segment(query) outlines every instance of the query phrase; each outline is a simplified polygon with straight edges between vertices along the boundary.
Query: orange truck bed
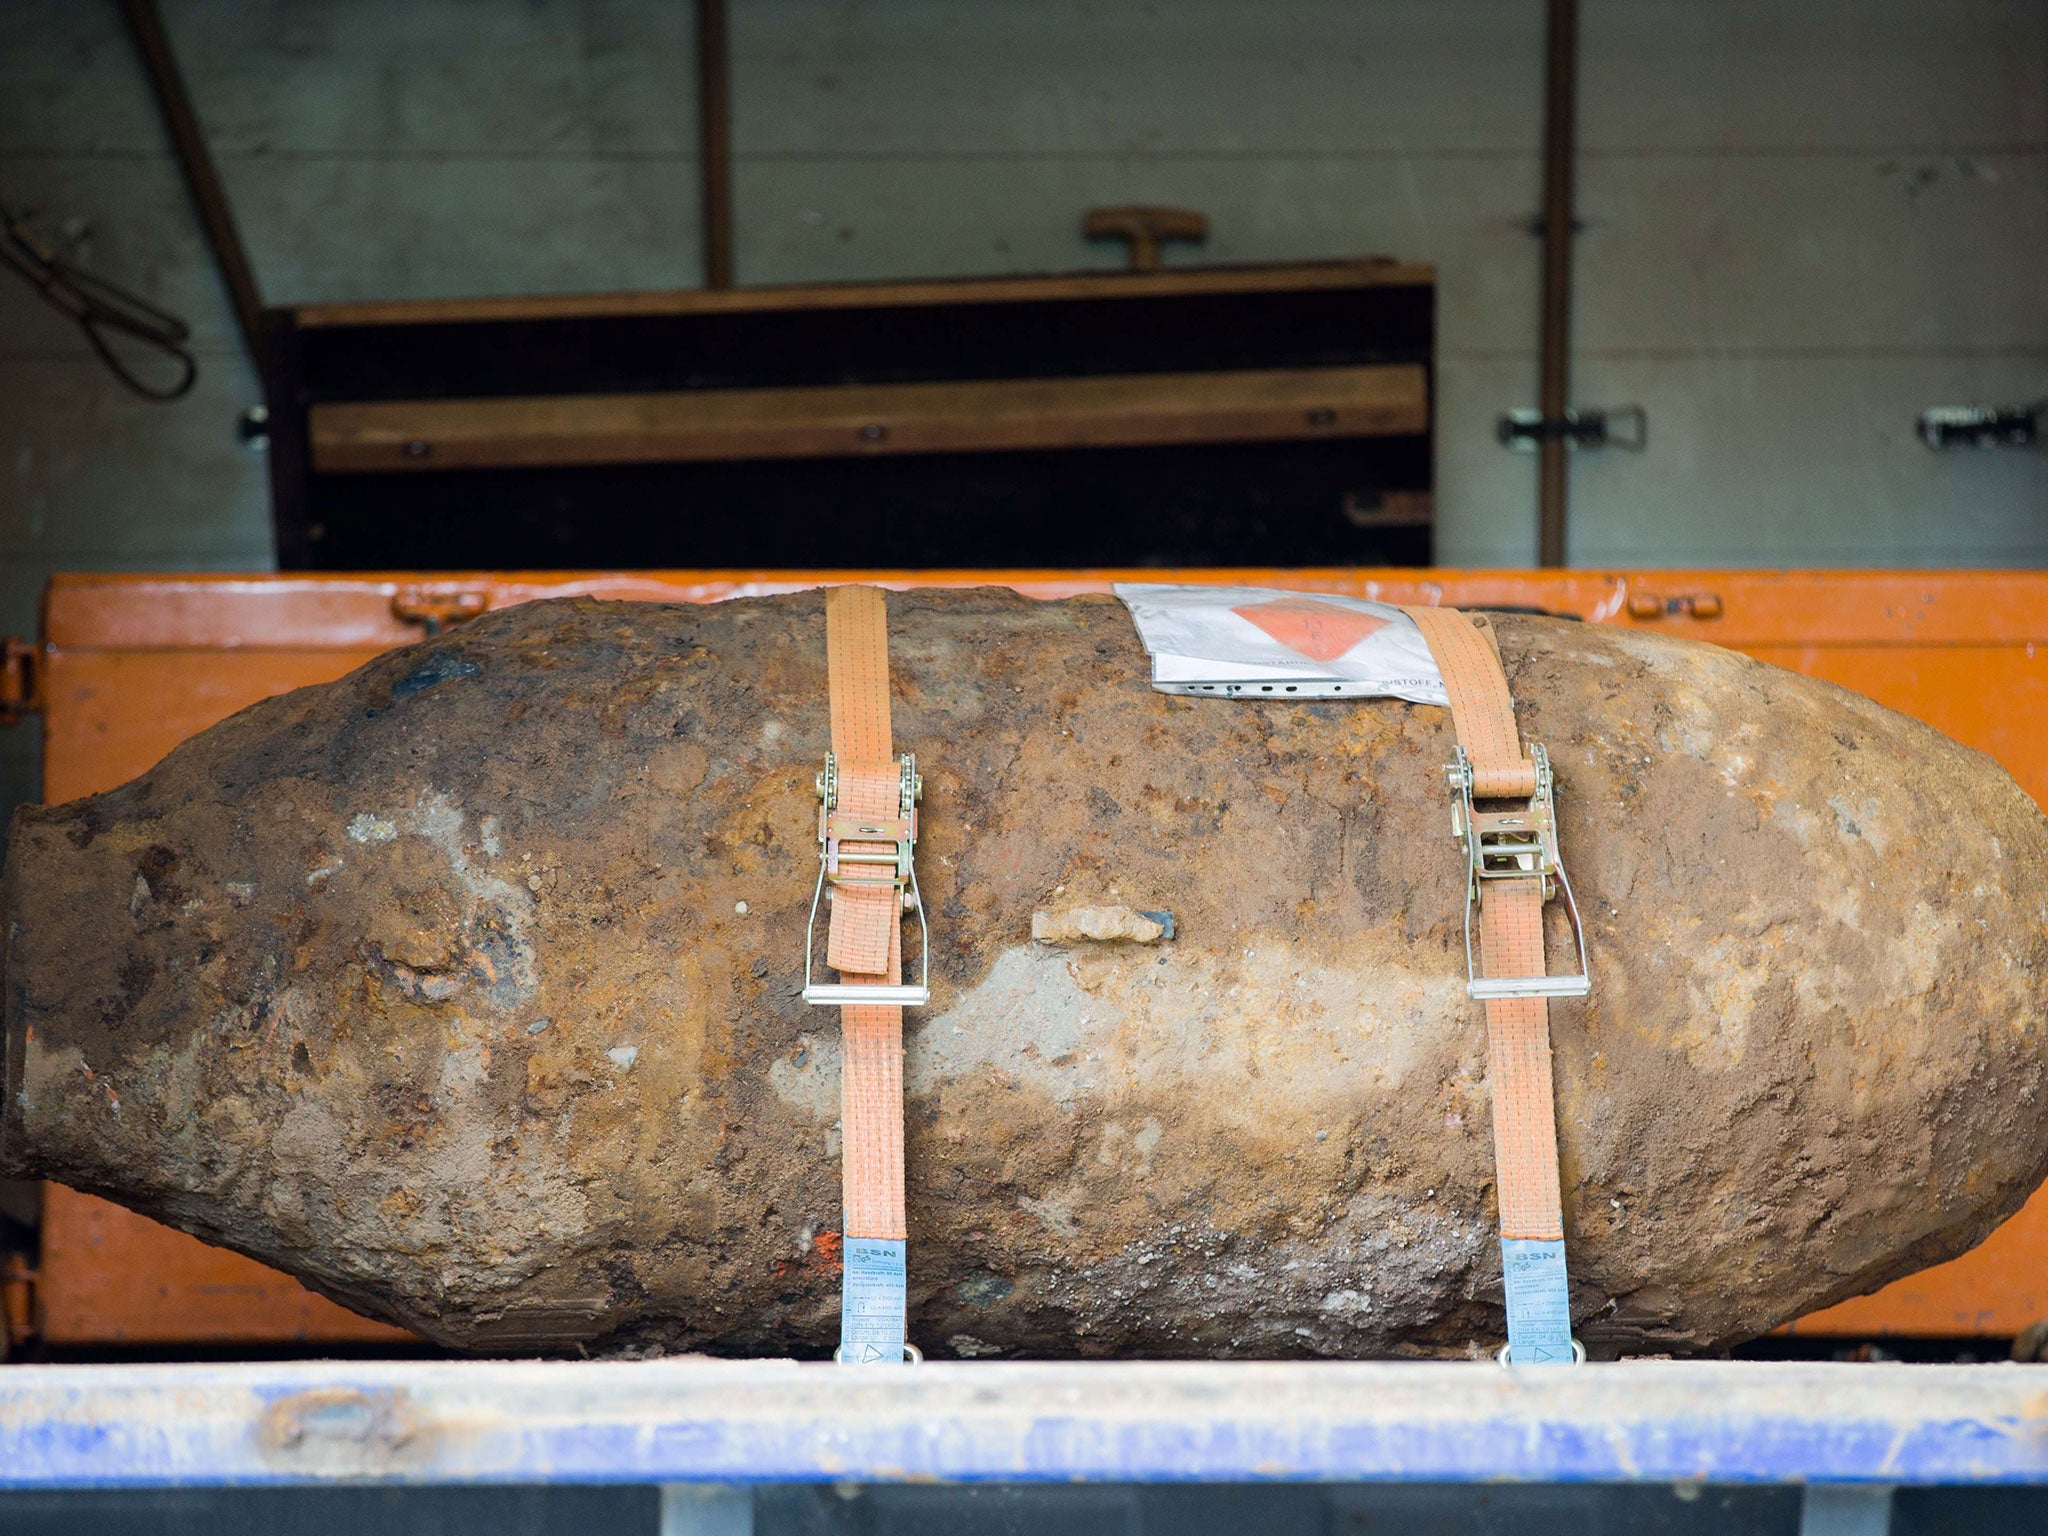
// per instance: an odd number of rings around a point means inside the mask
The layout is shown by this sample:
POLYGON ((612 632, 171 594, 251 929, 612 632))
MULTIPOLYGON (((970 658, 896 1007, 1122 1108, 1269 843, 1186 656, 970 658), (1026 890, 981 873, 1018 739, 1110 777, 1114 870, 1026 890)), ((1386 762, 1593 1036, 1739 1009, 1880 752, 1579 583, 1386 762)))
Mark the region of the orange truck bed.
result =
MULTIPOLYGON (((1120 576, 1336 591, 1401 602, 1536 608, 1723 644, 1772 663, 1836 681, 1920 718, 1999 759, 2039 801, 2048 793, 2048 572, 1498 572, 1431 570, 1210 570, 1190 572, 725 572, 279 576, 57 576, 46 593, 38 666, 45 717, 45 795, 56 801, 106 789, 146 770, 178 742, 257 699, 338 676, 385 650, 485 610, 570 592, 659 601, 706 601, 856 579, 897 586, 1004 584, 1039 598, 1103 591, 1120 576)), ((47 1187, 37 1292, 41 1334, 50 1345, 373 1343, 408 1337, 313 1296, 287 1277, 86 1195, 47 1187)), ((2048 1315, 2048 1191, 1967 1256, 1792 1324, 1792 1332, 1821 1335, 2007 1336, 2048 1315)))

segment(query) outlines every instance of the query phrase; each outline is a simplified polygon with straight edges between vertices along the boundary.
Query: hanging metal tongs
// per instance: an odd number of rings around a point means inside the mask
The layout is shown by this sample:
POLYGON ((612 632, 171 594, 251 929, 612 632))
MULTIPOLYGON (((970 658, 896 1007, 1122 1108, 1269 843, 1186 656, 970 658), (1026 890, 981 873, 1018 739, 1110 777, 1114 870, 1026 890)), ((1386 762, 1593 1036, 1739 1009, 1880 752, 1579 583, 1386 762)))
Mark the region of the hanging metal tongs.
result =
POLYGON ((185 396, 195 383, 198 366, 185 345, 191 335, 187 323, 116 286, 70 265, 13 213, 1 214, 0 260, 21 275, 53 307, 80 327, 92 348, 128 389, 147 400, 166 402, 185 396), (182 372, 169 388, 155 387, 138 376, 114 351, 108 337, 116 332, 174 359, 182 372))

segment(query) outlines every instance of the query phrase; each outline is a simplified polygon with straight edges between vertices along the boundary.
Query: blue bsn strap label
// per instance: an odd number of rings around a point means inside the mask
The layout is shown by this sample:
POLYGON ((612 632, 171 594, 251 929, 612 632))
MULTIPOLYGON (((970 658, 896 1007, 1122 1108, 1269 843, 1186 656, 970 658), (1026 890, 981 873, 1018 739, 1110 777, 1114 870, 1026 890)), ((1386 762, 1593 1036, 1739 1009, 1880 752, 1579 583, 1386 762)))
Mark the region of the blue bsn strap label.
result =
POLYGON ((1573 1357, 1565 1247, 1562 1240, 1502 1238, 1502 1245, 1510 1364, 1573 1363, 1573 1357))
POLYGON ((843 1249, 842 1328, 839 1360, 845 1364, 897 1364, 906 1360, 907 1249, 906 1241, 847 1237, 843 1249))

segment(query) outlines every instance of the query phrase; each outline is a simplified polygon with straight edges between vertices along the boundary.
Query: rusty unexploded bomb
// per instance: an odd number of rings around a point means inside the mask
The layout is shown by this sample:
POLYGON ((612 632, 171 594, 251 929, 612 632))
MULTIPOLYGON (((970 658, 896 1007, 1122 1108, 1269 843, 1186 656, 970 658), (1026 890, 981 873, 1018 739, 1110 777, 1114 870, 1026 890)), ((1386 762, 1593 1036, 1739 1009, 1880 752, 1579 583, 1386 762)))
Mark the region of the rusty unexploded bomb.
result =
MULTIPOLYGON (((828 739, 822 601, 816 593, 696 607, 552 600, 502 612, 232 717, 114 792, 18 815, 5 877, 3 1168, 96 1192, 283 1268, 349 1305, 479 1352, 662 1347, 753 1353, 826 1350, 837 1332, 837 1015, 798 998, 816 859, 814 779, 828 739)), ((1126 611, 1107 598, 1038 603, 986 589, 890 597, 895 736, 927 779, 919 874, 933 926, 933 1003, 905 1022, 912 1336, 938 1352, 1230 1356, 1458 1352, 1501 1335, 1483 1012, 1464 995, 1459 850, 1447 835, 1448 711, 1388 701, 1246 705, 1157 695, 1126 611), (1171 910, 1172 939, 1100 914, 1171 910)), ((1715 1349, 1970 1246, 2018 1206, 2048 1165, 2048 822, 1992 761, 1861 697, 1712 648, 1585 625, 1503 615, 1495 622, 1525 738, 1548 744, 1595 980, 1592 997, 1551 1007, 1576 1330, 1597 1349, 1715 1349)))

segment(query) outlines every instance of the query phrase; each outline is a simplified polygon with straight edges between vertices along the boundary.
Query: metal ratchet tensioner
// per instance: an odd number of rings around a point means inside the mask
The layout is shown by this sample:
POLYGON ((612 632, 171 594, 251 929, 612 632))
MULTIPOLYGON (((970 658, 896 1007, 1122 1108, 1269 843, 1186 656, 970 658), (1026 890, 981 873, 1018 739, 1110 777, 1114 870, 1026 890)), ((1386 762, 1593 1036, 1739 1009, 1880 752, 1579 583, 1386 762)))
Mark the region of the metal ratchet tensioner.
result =
POLYGON ((913 754, 902 754, 898 815, 893 818, 859 817, 839 811, 837 758, 829 751, 815 783, 820 802, 818 831, 820 869, 807 929, 804 1001, 817 1006, 870 1005, 925 1006, 929 1001, 929 930, 917 884, 914 856, 923 786, 913 754), (815 929, 820 907, 837 888, 862 889, 890 888, 899 893, 901 907, 916 916, 920 932, 920 963, 915 984, 814 982, 815 929), (888 849, 847 845, 891 845, 888 849))
POLYGON ((1454 760, 1445 770, 1453 794, 1452 835, 1465 843, 1468 866, 1464 924, 1469 996, 1475 999, 1585 996, 1591 989, 1581 918, 1559 852, 1554 801, 1554 779, 1545 747, 1531 742, 1527 750, 1535 768, 1535 788, 1525 805, 1509 810, 1480 810, 1474 801, 1472 764, 1462 744, 1454 748, 1454 760), (1482 899, 1482 882, 1540 877, 1546 903, 1562 892, 1577 955, 1576 974, 1511 977, 1480 976, 1473 950, 1473 921, 1482 899))

